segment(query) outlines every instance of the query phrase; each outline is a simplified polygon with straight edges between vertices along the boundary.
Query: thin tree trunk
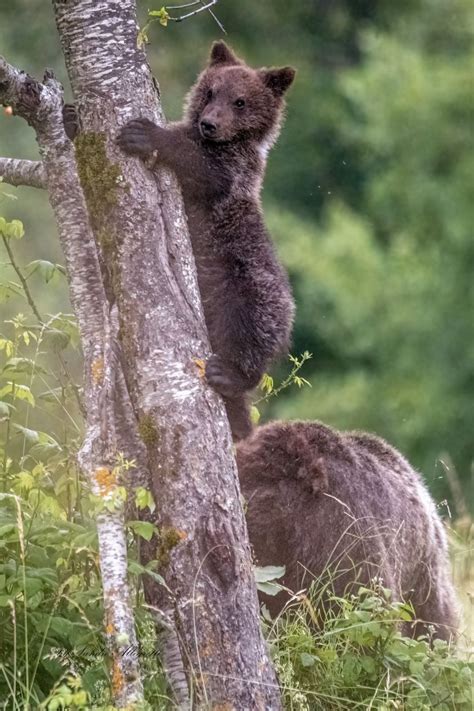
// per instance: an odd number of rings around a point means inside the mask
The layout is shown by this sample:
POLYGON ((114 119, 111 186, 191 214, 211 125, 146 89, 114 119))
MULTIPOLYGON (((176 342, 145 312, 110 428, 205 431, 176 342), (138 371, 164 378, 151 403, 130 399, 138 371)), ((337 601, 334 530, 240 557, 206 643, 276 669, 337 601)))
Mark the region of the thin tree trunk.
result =
MULTIPOLYGON (((102 506, 97 519, 100 561, 106 619, 105 628, 112 664, 111 673, 114 699, 117 706, 130 708, 144 699, 137 658, 122 653, 130 646, 137 646, 127 578, 127 552, 123 516, 124 504, 121 500, 115 469, 117 449, 112 396, 114 381, 113 337, 109 305, 104 291, 94 238, 90 225, 88 213, 77 173, 73 146, 64 133, 62 118, 62 87, 47 73, 42 85, 0 59, 0 103, 11 105, 15 113, 26 119, 34 127, 43 160, 42 171, 57 222, 68 275, 71 302, 78 321, 84 358, 84 402, 86 414, 86 432, 80 455, 80 464, 102 506)), ((32 176, 27 162, 23 162, 24 176, 32 176)))

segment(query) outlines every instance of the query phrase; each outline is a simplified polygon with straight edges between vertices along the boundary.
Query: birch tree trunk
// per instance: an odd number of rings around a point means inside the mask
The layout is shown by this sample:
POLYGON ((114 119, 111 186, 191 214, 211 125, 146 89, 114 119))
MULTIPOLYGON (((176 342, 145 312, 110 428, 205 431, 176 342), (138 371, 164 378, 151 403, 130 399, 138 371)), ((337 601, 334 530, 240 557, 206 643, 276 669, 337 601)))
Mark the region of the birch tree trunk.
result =
POLYGON ((79 325, 84 361, 84 404, 86 413, 85 436, 80 455, 81 468, 89 480, 92 491, 103 504, 97 520, 101 574, 104 594, 105 630, 112 664, 111 675, 114 699, 118 707, 130 707, 142 701, 143 693, 137 659, 123 653, 130 645, 137 646, 127 578, 127 551, 123 519, 124 503, 118 495, 119 489, 115 471, 117 449, 112 391, 114 382, 113 361, 113 330, 110 309, 103 286, 95 242, 77 173, 73 146, 64 133, 62 117, 62 89, 50 74, 46 73, 43 85, 10 66, 0 56, 0 102, 13 107, 15 113, 26 119, 35 130, 43 162, 1 160, 0 173, 4 179, 12 183, 47 187, 58 225, 61 244, 66 262, 71 302, 79 325))
MULTIPOLYGON (((189 685, 196 702, 215 709, 281 709, 278 685, 259 626, 258 604, 229 428, 221 399, 205 385, 198 363, 210 353, 180 194, 173 176, 164 172, 153 174, 137 159, 124 157, 113 143, 120 126, 138 115, 163 123, 157 86, 152 77, 143 52, 137 45, 136 7, 133 0, 52 0, 81 129, 74 145, 81 189, 73 166, 62 158, 72 150, 61 134, 61 150, 48 154, 48 138, 42 140, 46 181, 58 221, 70 276, 73 304, 84 332, 102 343, 100 352, 93 349, 85 367, 89 381, 98 363, 103 397, 92 404, 100 410, 99 424, 83 451, 92 453, 90 442, 109 442, 102 460, 105 471, 112 471, 111 455, 116 427, 112 389, 120 400, 122 424, 130 420, 113 369, 121 366, 146 459, 158 513, 159 541, 154 551, 147 546, 147 558, 155 557, 168 587, 147 586, 148 601, 169 620, 177 633, 189 685), (74 256, 85 269, 87 263, 77 251, 78 231, 85 233, 84 250, 93 265, 92 272, 77 271, 74 256), (117 366, 110 303, 118 307, 120 352, 117 366), (63 171, 73 172, 74 191, 68 195, 55 188, 55 181, 64 188, 63 171), (96 252, 92 253, 91 229, 103 259, 102 282, 96 252), (68 240, 74 240, 76 253, 67 256, 68 240), (76 197, 79 193, 81 210, 78 215, 76 197), (82 193, 87 205, 87 218, 82 193)), ((44 179, 39 170, 30 181, 44 179)))

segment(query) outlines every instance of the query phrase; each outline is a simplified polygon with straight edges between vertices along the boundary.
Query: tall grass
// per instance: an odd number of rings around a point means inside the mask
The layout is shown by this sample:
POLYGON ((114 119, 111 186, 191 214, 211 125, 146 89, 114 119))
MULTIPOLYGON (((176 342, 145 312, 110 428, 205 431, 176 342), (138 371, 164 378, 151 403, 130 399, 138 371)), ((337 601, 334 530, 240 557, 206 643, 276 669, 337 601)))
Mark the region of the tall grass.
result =
POLYGON ((401 626, 414 618, 411 606, 392 600, 391 592, 375 581, 371 588, 360 587, 357 593, 343 598, 330 594, 331 571, 326 571, 318 580, 314 581, 307 594, 296 596, 282 615, 272 622, 266 615, 266 633, 282 686, 285 708, 292 711, 372 709, 383 711, 390 709, 438 709, 442 711, 472 711, 472 675, 474 667, 468 652, 460 654, 448 643, 426 637, 414 640, 401 634, 401 626), (328 604, 321 605, 323 596, 328 604))

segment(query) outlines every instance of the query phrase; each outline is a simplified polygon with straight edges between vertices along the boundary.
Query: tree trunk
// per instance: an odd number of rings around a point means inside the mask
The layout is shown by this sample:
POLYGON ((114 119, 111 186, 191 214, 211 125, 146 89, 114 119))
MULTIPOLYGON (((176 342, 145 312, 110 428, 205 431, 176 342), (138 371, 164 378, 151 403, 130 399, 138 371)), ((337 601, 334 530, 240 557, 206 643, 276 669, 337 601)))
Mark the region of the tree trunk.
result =
POLYGON ((139 160, 124 157, 113 143, 119 127, 132 118, 143 115, 162 123, 159 94, 142 50, 138 48, 135 2, 122 0, 54 0, 56 19, 82 129, 75 142, 78 168, 92 226, 103 256, 109 298, 118 305, 120 358, 142 443, 146 446, 152 489, 157 504, 160 539, 155 555, 168 588, 147 590, 153 604, 173 617, 194 695, 212 707, 243 709, 280 709, 279 690, 259 626, 258 603, 230 433, 221 399, 206 386, 196 361, 208 357, 209 349, 182 204, 174 178, 164 171, 155 176, 139 160))
POLYGON ((131 646, 137 646, 127 578, 127 549, 124 528, 124 503, 118 495, 120 491, 115 471, 117 449, 112 391, 114 382, 113 329, 110 308, 103 286, 95 242, 89 223, 88 213, 77 174, 73 146, 65 135, 62 120, 62 87, 47 73, 43 85, 10 66, 0 56, 0 102, 12 106, 15 113, 26 119, 35 130, 43 161, 41 168, 29 161, 0 161, 3 176, 15 184, 45 181, 56 218, 68 275, 71 302, 78 321, 84 358, 84 402, 86 414, 85 436, 80 455, 81 468, 89 480, 92 491, 102 503, 97 521, 101 574, 104 594, 105 628, 112 665, 111 674, 114 699, 118 707, 131 707, 143 700, 143 691, 136 657, 122 653, 131 646))

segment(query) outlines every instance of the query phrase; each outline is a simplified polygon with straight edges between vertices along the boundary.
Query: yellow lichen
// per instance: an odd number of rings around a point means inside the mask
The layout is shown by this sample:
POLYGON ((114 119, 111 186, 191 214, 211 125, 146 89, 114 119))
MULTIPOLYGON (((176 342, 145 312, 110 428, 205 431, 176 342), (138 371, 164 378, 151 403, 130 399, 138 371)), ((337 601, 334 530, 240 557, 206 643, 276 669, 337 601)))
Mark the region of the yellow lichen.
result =
POLYGON ((198 368, 198 377, 200 378, 204 378, 205 376, 205 369, 206 363, 204 359, 196 358, 192 360, 196 365, 198 368))
POLYGON ((163 527, 160 532, 160 543, 157 554, 157 560, 159 568, 168 566, 170 561, 170 552, 181 542, 186 539, 187 535, 185 531, 172 527, 163 527))
POLYGON ((112 671, 112 683, 113 697, 116 698, 118 697, 123 689, 124 683, 124 679, 123 675, 118 659, 114 658, 113 662, 112 671))
POLYGON ((93 382, 97 385, 102 384, 104 376, 104 358, 100 357, 94 360, 91 365, 91 371, 93 382))
POLYGON ((117 478, 115 469, 110 469, 106 467, 98 467, 94 473, 95 480, 100 488, 100 493, 103 495, 107 495, 114 489, 117 484, 117 478))

